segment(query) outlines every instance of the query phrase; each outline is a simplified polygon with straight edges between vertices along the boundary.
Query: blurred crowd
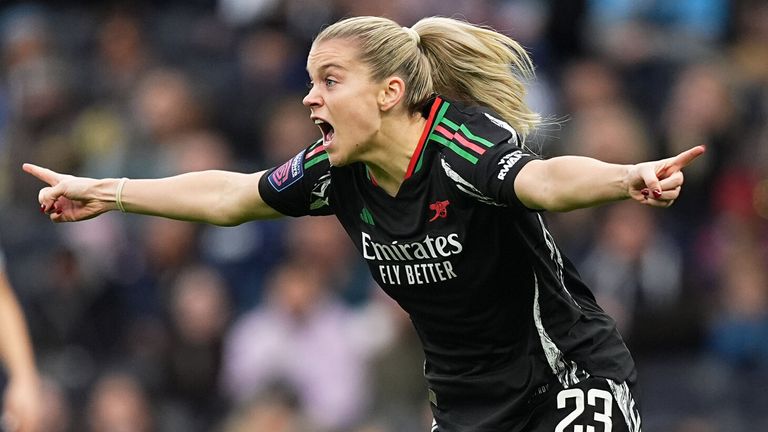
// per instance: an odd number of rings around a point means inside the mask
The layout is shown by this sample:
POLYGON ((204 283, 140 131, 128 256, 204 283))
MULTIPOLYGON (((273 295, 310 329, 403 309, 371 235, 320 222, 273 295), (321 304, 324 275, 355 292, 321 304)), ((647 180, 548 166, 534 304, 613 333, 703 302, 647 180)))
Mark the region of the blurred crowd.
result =
POLYGON ((453 16, 488 25, 517 39, 529 50, 537 67, 537 79, 530 83, 529 103, 547 119, 529 144, 546 157, 572 153, 624 164, 668 156, 703 143, 708 153, 687 170, 683 194, 672 208, 660 211, 628 202, 547 217, 563 251, 574 261, 602 305, 616 320, 639 364, 645 431, 699 432, 768 430, 768 152, 768 2, 761 0, 392 0, 192 0, 188 1, 0 2, 0 238, 10 276, 26 313, 44 383, 45 432, 135 432, 412 432, 428 430, 430 419, 423 380, 420 347, 407 316, 377 289, 339 224, 332 218, 284 219, 225 228, 115 213, 77 224, 55 225, 39 212, 37 193, 42 184, 19 169, 25 160, 63 172, 96 177, 159 177, 192 170, 223 169, 252 172, 284 162, 320 135, 300 101, 306 91, 305 58, 313 36, 324 25, 348 15, 383 15, 409 26, 425 15, 453 16))

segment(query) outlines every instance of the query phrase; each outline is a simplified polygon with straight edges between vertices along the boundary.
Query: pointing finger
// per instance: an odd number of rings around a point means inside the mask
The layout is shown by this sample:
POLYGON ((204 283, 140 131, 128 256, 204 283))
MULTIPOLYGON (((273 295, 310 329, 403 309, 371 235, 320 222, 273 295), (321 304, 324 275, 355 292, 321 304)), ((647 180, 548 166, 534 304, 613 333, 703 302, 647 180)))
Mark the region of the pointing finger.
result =
POLYGON ((34 176, 40 180, 52 186, 54 186, 60 182, 63 176, 55 171, 32 164, 28 163, 24 163, 21 168, 26 172, 34 176))
POLYGON ((696 146, 679 154, 674 158, 673 163, 678 169, 682 169, 705 152, 705 146, 696 146))
POLYGON ((680 170, 690 164, 694 160, 703 154, 706 150, 705 146, 701 145, 692 148, 681 153, 671 159, 669 164, 657 175, 660 177, 665 177, 674 172, 680 170))

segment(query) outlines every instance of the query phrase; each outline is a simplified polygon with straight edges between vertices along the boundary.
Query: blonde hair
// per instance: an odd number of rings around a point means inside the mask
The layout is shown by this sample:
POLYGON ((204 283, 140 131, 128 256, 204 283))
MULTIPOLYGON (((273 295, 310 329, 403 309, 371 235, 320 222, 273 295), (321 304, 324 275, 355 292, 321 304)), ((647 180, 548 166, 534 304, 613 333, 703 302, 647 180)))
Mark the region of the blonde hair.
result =
POLYGON ((390 19, 375 17, 355 17, 342 20, 324 29, 315 39, 315 43, 333 39, 349 39, 359 42, 360 59, 369 66, 374 80, 380 80, 393 75, 399 76, 406 84, 405 103, 411 113, 419 112, 426 101, 435 93, 459 102, 484 106, 493 110, 515 129, 523 139, 540 123, 541 117, 527 106, 524 99, 526 92, 524 81, 533 78, 533 65, 524 48, 514 40, 489 28, 478 26, 452 18, 432 17, 422 19, 410 28, 402 27, 390 19))

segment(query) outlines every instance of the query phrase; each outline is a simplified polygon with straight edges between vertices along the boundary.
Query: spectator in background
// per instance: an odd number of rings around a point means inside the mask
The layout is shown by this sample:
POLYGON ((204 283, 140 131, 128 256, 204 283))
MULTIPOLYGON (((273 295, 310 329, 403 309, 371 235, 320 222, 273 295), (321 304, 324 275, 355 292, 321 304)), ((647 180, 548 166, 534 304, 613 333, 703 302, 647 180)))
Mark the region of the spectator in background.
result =
POLYGON ((206 109, 189 76, 182 70, 167 68, 158 68, 148 73, 138 85, 136 97, 134 103, 135 114, 142 131, 151 142, 158 146, 161 152, 165 151, 162 146, 172 144, 174 139, 187 133, 194 132, 207 126, 207 116, 206 109))
POLYGON ((297 94, 289 94, 276 99, 273 107, 269 111, 268 118, 265 124, 263 133, 260 139, 262 152, 261 159, 266 165, 274 165, 289 158, 302 149, 297 143, 310 142, 317 138, 317 130, 312 123, 306 121, 307 116, 306 109, 300 103, 302 97, 297 94))
MULTIPOLYGON (((227 295, 231 297, 238 313, 250 308, 261 300, 263 279, 268 270, 282 257, 283 229, 284 223, 277 221, 260 224, 246 224, 236 227, 201 226, 194 242, 199 245, 199 257, 195 254, 188 255, 185 260, 189 265, 198 260, 211 265, 226 279, 228 291, 227 295)), ((211 129, 202 129, 177 136, 167 148, 162 164, 166 171, 173 174, 194 171, 228 169, 238 165, 238 161, 234 159, 230 142, 222 135, 211 129)), ((309 139, 306 135, 301 135, 303 129, 306 134, 306 128, 294 128, 305 141, 309 139)), ((280 110, 290 118, 296 119, 296 112, 290 113, 280 110)), ((285 136, 273 136, 276 142, 284 142, 285 136)), ((291 131, 286 131, 294 138, 291 131)))
MULTIPOLYGON (((412 326, 409 316, 391 299, 387 297, 378 289, 371 293, 371 302, 379 305, 387 320, 391 321, 392 333, 391 340, 386 344, 386 348, 378 351, 373 358, 370 366, 373 398, 370 417, 373 423, 386 427, 385 431, 400 432, 420 432, 428 430, 431 420, 428 404, 424 400, 427 389, 423 381, 422 370, 424 362, 424 356, 418 336, 412 326)), ((377 326, 375 331, 379 332, 385 326, 377 326)))
POLYGON ((0 429, 4 431, 23 432, 47 432, 39 428, 43 411, 40 387, 40 380, 25 322, 23 313, 15 297, 6 274, 4 258, 0 250, 0 361, 5 368, 7 378, 7 386, 4 390, 2 411, 0 415, 0 429))
POLYGON ((710 290, 713 310, 709 322, 708 349, 733 369, 756 369, 764 371, 768 381, 768 274, 765 269, 768 258, 768 225, 758 211, 758 194, 764 194, 767 189, 761 187, 756 174, 744 166, 720 173, 714 192, 715 213, 711 222, 702 230, 696 250, 698 260, 703 263, 698 282, 710 290))
POLYGON ((565 112, 575 115, 594 109, 610 107, 627 104, 621 80, 616 70, 605 61, 597 58, 579 58, 566 65, 561 76, 562 98, 562 108, 565 112))
POLYGON ((685 0, 670 2, 656 0, 637 2, 622 0, 586 0, 586 20, 582 32, 590 48, 620 70, 622 79, 625 83, 627 96, 645 117, 649 125, 655 126, 655 115, 663 109, 666 93, 680 65, 715 55, 714 42, 724 38, 732 7, 727 0, 685 0))
MULTIPOLYGON (((734 23, 734 42, 728 49, 729 59, 734 67, 736 78, 741 82, 745 92, 751 93, 754 97, 759 98, 765 94, 765 88, 768 83, 768 3, 761 0, 744 0, 737 2, 734 23)), ((760 118, 760 111, 753 112, 749 119, 753 121, 760 118)), ((765 113, 765 103, 763 103, 763 116, 765 113)), ((759 101, 752 101, 760 105, 759 101)))
POLYGON ((712 308, 707 320, 705 350, 712 362, 710 376, 722 385, 713 386, 706 395, 716 403, 709 405, 720 407, 714 411, 715 415, 731 414, 722 430, 737 430, 741 431, 764 430, 768 427, 768 418, 765 414, 765 408, 768 404, 768 395, 764 390, 768 384, 768 274, 765 269, 768 258, 768 244, 764 228, 768 225, 763 222, 755 225, 745 220, 732 219, 728 221, 720 219, 718 230, 720 235, 719 242, 713 245, 721 260, 714 268, 716 289, 707 293, 712 303, 712 308), (727 386, 723 381, 733 384, 727 386))
POLYGON ((96 36, 97 54, 93 59, 90 88, 96 100, 102 102, 118 104, 124 103, 135 89, 140 79, 151 67, 154 56, 146 39, 147 30, 141 21, 140 17, 123 10, 116 10, 104 19, 98 27, 96 36))
POLYGON ((242 405, 276 387, 284 387, 296 396, 300 408, 312 422, 323 428, 334 430, 352 426, 363 418, 370 396, 368 389, 366 363, 371 354, 371 338, 378 339, 387 333, 386 325, 376 328, 362 324, 361 318, 336 298, 328 285, 327 275, 299 260, 280 265, 271 276, 265 303, 237 320, 226 343, 222 384, 225 391, 237 405, 242 405))
POLYGON ((641 119, 625 105, 617 103, 597 106, 575 114, 569 143, 569 150, 577 154, 594 158, 599 157, 616 164, 626 164, 633 160, 647 159, 654 156, 650 149, 650 143, 641 119))
POLYGON ((340 295, 353 304, 360 304, 368 299, 371 286, 369 275, 355 259, 354 250, 350 244, 340 224, 332 218, 302 218, 289 221, 285 227, 285 236, 284 240, 287 258, 315 271, 330 288, 334 295, 340 295))
POLYGON ((657 215, 647 209, 638 209, 620 203, 605 210, 599 217, 597 237, 580 266, 582 275, 593 289, 599 304, 616 319, 619 329, 638 356, 661 346, 672 346, 668 340, 680 341, 680 333, 686 326, 646 326, 648 322, 660 323, 668 321, 670 316, 684 315, 684 304, 691 305, 693 301, 682 302, 682 252, 676 243, 657 221, 657 215), (640 347, 636 335, 653 334, 653 338, 645 338, 646 346, 640 347))
POLYGON ((720 39, 726 30, 731 8, 728 0, 681 0, 673 2, 657 0, 639 2, 623 0, 587 0, 589 23, 589 27, 593 33, 593 38, 607 44, 619 56, 632 55, 633 50, 629 48, 640 43, 648 43, 649 55, 657 55, 660 51, 680 56, 687 56, 708 48, 708 43, 720 39))
MULTIPOLYGON (((573 113, 572 120, 564 125, 564 141, 568 142, 568 148, 559 151, 600 159, 614 163, 627 164, 631 161, 648 159, 656 155, 650 148, 650 141, 643 122, 630 107, 629 103, 621 94, 621 88, 610 68, 598 62, 588 61, 571 64, 566 72, 565 100, 569 107, 568 111, 573 113), (587 78, 586 74, 596 72, 593 77, 587 78)), ((576 258, 582 257, 586 250, 593 243, 599 228, 594 222, 600 209, 591 208, 569 213, 552 213, 551 218, 554 228, 562 237, 564 247, 573 252, 576 258)))
POLYGON ((80 400, 90 384, 96 377, 102 364, 111 361, 120 350, 129 320, 124 303, 115 286, 98 277, 98 273, 89 273, 78 255, 64 247, 57 246, 51 251, 49 267, 41 270, 41 281, 29 295, 27 307, 31 335, 37 349, 40 367, 55 385, 60 387, 66 398, 80 400))
MULTIPOLYGON (((116 295, 114 288, 101 279, 90 274, 83 265, 79 256, 65 247, 58 247, 53 251, 50 271, 45 273, 45 283, 31 294, 28 306, 30 317, 30 330, 38 347, 41 364, 54 363, 62 365, 60 361, 55 359, 61 350, 72 350, 93 355, 86 364, 96 359, 105 360, 121 336, 121 322, 125 317, 121 301, 116 295)), ((71 367, 81 373, 87 369, 82 362, 77 362, 71 367)))
POLYGON ((700 62, 690 64, 682 69, 676 78, 661 116, 661 140, 664 146, 664 151, 674 151, 693 142, 707 145, 711 151, 698 167, 690 173, 688 184, 692 195, 696 197, 696 205, 682 206, 680 211, 691 217, 703 205, 708 206, 712 205, 711 199, 715 196, 709 192, 716 188, 714 181, 719 173, 754 156, 753 152, 744 147, 750 142, 745 139, 743 125, 739 121, 736 95, 733 89, 733 81, 730 77, 731 68, 721 64, 700 62))
POLYGON ((169 297, 171 283, 186 266, 197 261, 199 256, 198 247, 199 226, 174 220, 156 221, 147 220, 143 222, 139 228, 139 238, 141 250, 139 256, 141 260, 130 283, 126 283, 128 290, 124 293, 129 299, 132 316, 159 317, 163 306, 169 297))
POLYGON ((166 368, 163 374, 169 381, 162 386, 170 403, 176 407, 175 411, 190 421, 190 425, 183 430, 187 432, 198 431, 203 432, 211 430, 214 424, 223 414, 225 403, 216 390, 223 360, 222 350, 223 340, 232 313, 229 305, 228 290, 224 281, 212 268, 200 265, 183 269, 173 283, 169 302, 170 330, 166 368))
MULTIPOLYGON (((299 60, 303 54, 303 48, 300 42, 288 32, 276 26, 265 25, 253 29, 243 34, 238 40, 235 48, 233 78, 229 81, 235 85, 225 86, 219 95, 219 108, 216 113, 217 121, 232 139, 234 153, 240 158, 244 158, 252 161, 268 157, 269 150, 261 149, 269 146, 267 130, 276 119, 273 113, 275 107, 282 105, 282 101, 303 90, 305 82, 302 62, 299 60)), ((300 96, 294 95, 295 101, 300 100, 300 96)), ((299 127, 298 132, 305 130, 299 127)))
POLYGON ((116 431, 149 432, 155 431, 157 426, 152 407, 152 403, 142 383, 130 373, 118 371, 112 371, 104 374, 97 380, 90 394, 87 409, 86 424, 82 426, 82 430, 89 432, 112 432, 116 431))
POLYGON ((698 62, 691 64, 682 69, 676 79, 663 114, 663 127, 666 144, 666 151, 675 151, 693 143, 705 144, 714 151, 709 157, 715 160, 720 159, 726 162, 733 160, 733 155, 739 155, 742 142, 734 135, 739 126, 735 122, 737 118, 735 93, 731 90, 733 81, 729 77, 730 69, 723 64, 698 62))
POLYGON ((92 145, 101 150, 95 154, 84 153, 83 157, 89 169, 97 173, 100 168, 93 166, 102 160, 120 166, 125 172, 137 175, 154 176, 169 175, 175 167, 168 161, 179 151, 177 147, 186 142, 188 137, 200 133, 210 132, 210 105, 204 97, 200 86, 196 84, 190 72, 184 69, 168 67, 155 67, 140 76, 132 93, 128 113, 98 105, 92 106, 89 112, 91 116, 82 118, 80 124, 84 131, 77 131, 82 135, 95 134, 92 145), (106 138, 111 138, 116 142, 107 142, 106 138))
POLYGON ((768 219, 768 192, 766 188, 768 177, 768 106, 768 3, 758 0, 745 0, 737 3, 734 24, 734 40, 728 50, 729 72, 729 77, 735 81, 735 90, 739 96, 733 100, 736 103, 733 122, 744 128, 742 132, 745 142, 742 148, 742 164, 747 165, 763 182, 761 187, 755 190, 755 207, 762 219, 768 219))
POLYGON ((760 203, 766 203, 766 180, 760 181, 760 172, 751 169, 744 164, 719 173, 714 181, 715 189, 710 193, 713 210, 709 213, 709 217, 697 232, 697 237, 691 245, 692 255, 696 265, 696 271, 693 279, 697 286, 708 294, 717 291, 721 285, 723 272, 728 266, 729 258, 734 250, 738 250, 743 245, 751 245, 763 256, 768 255, 768 226, 765 213, 760 214, 760 203))
POLYGON ((80 110, 72 125, 72 145, 78 151, 82 171, 94 175, 100 175, 115 169, 124 169, 133 152, 139 128, 131 106, 131 102, 144 76, 152 70, 155 58, 146 36, 148 31, 140 16, 119 9, 106 17, 94 28, 96 51, 84 65, 88 72, 83 75, 81 86, 87 94, 87 106, 80 110))
POLYGON ((752 237, 739 236, 737 241, 733 242, 727 254, 720 279, 720 286, 717 309, 710 324, 709 346, 713 353, 731 367, 735 369, 749 368, 758 369, 768 372, 768 275, 765 264, 768 260, 764 250, 760 249, 752 237))
POLYGON ((261 395, 235 408, 222 424, 220 430, 224 432, 300 432, 317 431, 319 427, 310 421, 300 408, 292 395, 278 391, 272 391, 261 395))
POLYGON ((46 16, 36 8, 18 10, 3 28, 2 37, 2 55, 5 83, 7 87, 10 121, 2 133, 0 160, 0 184, 5 184, 4 196, 0 196, 0 201, 9 202, 29 192, 24 188, 29 187, 10 170, 6 169, 29 157, 41 157, 58 167, 75 169, 75 152, 68 139, 71 118, 74 113, 69 109, 72 93, 69 66, 61 57, 55 45, 56 37, 52 33, 46 16))

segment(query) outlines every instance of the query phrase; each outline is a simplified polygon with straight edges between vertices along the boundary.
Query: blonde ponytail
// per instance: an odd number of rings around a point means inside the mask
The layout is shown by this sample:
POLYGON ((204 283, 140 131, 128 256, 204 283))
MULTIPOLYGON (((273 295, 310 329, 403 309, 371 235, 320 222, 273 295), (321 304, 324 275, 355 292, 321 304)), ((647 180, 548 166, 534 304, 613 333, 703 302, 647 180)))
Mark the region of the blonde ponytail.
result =
POLYGON ((422 50, 432 66, 432 77, 435 92, 449 98, 468 104, 477 104, 488 107, 497 113, 523 137, 527 136, 541 121, 540 115, 532 111, 525 101, 526 90, 524 81, 532 79, 534 75, 532 62, 523 47, 512 39, 489 28, 474 25, 454 19, 439 17, 430 17, 421 20, 412 27, 420 36, 422 50))
POLYGON ((524 99, 526 93, 524 81, 533 77, 533 65, 523 47, 510 38, 488 28, 477 26, 455 19, 439 17, 424 18, 410 28, 402 27, 390 19, 376 17, 355 17, 340 21, 326 28, 316 38, 314 43, 339 38, 355 40, 359 43, 360 59, 370 67, 373 79, 378 80, 394 75, 400 76, 406 83, 406 105, 412 114, 418 112, 434 92, 465 104, 485 106, 493 110, 515 129, 523 139, 540 123, 540 116, 527 106, 524 99))

